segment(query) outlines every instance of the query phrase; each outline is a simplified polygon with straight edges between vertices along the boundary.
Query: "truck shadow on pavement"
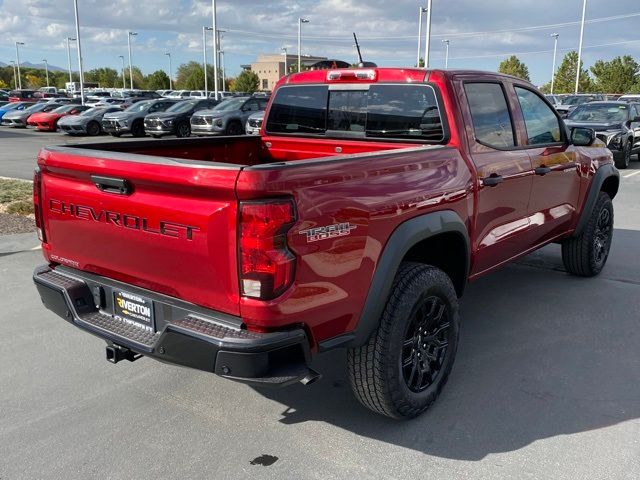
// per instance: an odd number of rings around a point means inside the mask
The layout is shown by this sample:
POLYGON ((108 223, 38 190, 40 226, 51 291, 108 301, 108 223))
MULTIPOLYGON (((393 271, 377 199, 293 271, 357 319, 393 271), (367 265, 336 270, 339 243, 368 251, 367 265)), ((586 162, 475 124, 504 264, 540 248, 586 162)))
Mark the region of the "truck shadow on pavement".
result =
POLYGON ((315 367, 325 377, 309 387, 297 386, 281 390, 257 390, 261 395, 288 406, 282 413, 281 423, 290 424, 311 421, 322 421, 363 436, 441 457, 465 460, 480 460, 489 454, 517 450, 541 439, 599 429, 640 417, 640 337, 637 332, 640 307, 640 263, 634 253, 640 243, 640 231, 616 230, 610 259, 601 276, 591 279, 573 277, 563 272, 558 245, 549 246, 468 286, 462 305, 462 327, 457 359, 447 385, 433 407, 419 418, 409 421, 396 421, 373 414, 360 405, 352 396, 345 370, 345 351, 331 352, 316 359, 315 367))

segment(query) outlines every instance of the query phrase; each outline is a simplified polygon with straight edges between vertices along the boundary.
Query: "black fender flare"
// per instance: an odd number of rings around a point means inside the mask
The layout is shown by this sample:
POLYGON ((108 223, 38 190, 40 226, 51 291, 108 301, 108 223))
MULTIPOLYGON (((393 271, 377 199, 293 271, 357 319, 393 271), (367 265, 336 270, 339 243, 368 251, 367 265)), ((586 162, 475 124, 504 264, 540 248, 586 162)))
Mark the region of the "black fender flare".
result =
POLYGON ((457 233, 464 239, 465 249, 465 281, 468 276, 470 263, 470 242, 466 226, 458 214, 450 210, 444 210, 418 216, 404 222, 397 227, 388 240, 378 261, 358 324, 353 332, 329 339, 320 343, 320 351, 324 351, 339 347, 354 347, 364 345, 378 326, 380 318, 390 295, 395 275, 398 270, 403 259, 409 250, 419 242, 443 233, 457 233))
POLYGON ((619 183, 620 174, 613 164, 606 164, 597 169, 591 181, 590 188, 585 201, 583 209, 574 232, 572 236, 579 236, 586 226, 591 215, 599 194, 605 181, 609 178, 616 178, 616 188, 612 198, 617 194, 619 183))

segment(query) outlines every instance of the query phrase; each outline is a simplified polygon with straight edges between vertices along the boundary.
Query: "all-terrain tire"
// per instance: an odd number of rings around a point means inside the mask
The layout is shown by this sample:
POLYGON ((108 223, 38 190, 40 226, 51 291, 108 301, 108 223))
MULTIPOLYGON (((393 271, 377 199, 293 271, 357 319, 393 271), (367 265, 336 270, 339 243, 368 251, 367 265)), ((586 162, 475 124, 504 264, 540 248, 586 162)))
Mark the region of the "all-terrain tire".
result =
POLYGON ((604 192, 599 192, 597 200, 586 226, 580 235, 566 239, 562 243, 562 257, 564 266, 567 272, 577 276, 590 277, 599 274, 605 264, 609 254, 613 233, 613 225, 614 215, 612 201, 608 194, 604 192))
POLYGON ((350 383, 356 398, 366 407, 380 414, 397 419, 416 417, 430 407, 445 385, 454 362, 459 332, 459 308, 457 295, 450 279, 443 271, 431 266, 407 262, 402 264, 395 277, 391 292, 377 328, 366 344, 360 347, 349 349, 347 360, 350 383), (435 309, 428 304, 439 305, 440 319, 434 326, 436 332, 428 337, 438 339, 437 354, 441 359, 440 368, 431 372, 423 389, 416 388, 412 369, 422 351, 422 364, 426 363, 425 358, 431 358, 427 350, 419 350, 422 345, 406 344, 416 340, 428 342, 427 337, 411 336, 412 332, 416 333, 427 331, 414 326, 420 324, 422 318, 436 318, 430 313, 435 309))

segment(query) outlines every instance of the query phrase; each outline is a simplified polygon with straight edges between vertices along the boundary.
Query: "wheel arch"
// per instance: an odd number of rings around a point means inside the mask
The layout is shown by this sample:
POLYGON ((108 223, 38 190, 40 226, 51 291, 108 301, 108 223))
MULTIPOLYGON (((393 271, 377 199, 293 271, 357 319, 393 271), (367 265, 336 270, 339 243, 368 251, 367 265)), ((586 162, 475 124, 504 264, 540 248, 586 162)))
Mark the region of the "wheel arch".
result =
POLYGON ((611 164, 607 164, 600 167, 596 172, 592 178, 590 188, 584 203, 584 207, 575 230, 572 236, 579 236, 584 229, 590 217, 596 202, 599 193, 603 191, 609 195, 611 199, 615 198, 619 189, 620 177, 618 170, 611 164))
POLYGON ((358 324, 353 332, 321 342, 320 351, 328 350, 339 346, 354 347, 364 345, 377 327, 393 285, 394 278, 404 260, 432 265, 441 269, 450 276, 458 296, 462 295, 467 281, 470 262, 470 242, 465 224, 456 212, 449 210, 444 210, 415 217, 400 224, 389 238, 378 260, 361 315, 358 324))

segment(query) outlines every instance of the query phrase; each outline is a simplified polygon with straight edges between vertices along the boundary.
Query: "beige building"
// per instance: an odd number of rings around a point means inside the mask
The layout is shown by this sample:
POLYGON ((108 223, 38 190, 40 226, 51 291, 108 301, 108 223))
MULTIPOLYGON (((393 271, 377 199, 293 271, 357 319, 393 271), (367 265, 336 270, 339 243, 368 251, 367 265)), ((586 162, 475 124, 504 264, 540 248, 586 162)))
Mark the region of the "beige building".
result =
MULTIPOLYGON (((247 65, 242 65, 242 69, 254 71, 260 79, 260 91, 273 90, 278 80, 285 75, 285 54, 263 54, 258 57, 257 61, 247 65)), ((302 56, 301 61, 303 70, 318 61, 327 60, 327 57, 302 56)), ((297 55, 288 54, 286 59, 287 67, 288 68, 297 63, 297 55)))

